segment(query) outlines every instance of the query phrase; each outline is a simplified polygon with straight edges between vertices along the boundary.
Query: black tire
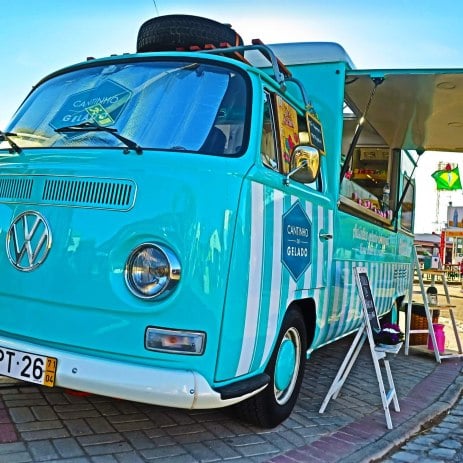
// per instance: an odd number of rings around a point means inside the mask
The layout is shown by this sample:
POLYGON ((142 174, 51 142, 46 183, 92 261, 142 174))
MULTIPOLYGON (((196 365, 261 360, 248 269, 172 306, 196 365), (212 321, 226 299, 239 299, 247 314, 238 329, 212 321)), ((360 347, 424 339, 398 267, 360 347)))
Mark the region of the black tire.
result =
POLYGON ((190 46, 198 46, 202 48, 209 44, 215 45, 213 46, 219 49, 221 43, 226 42, 232 46, 243 45, 243 39, 228 25, 206 18, 189 15, 166 15, 153 18, 147 21, 140 27, 137 39, 137 52, 173 51, 182 48, 188 51, 190 46))
POLYGON ((262 391, 256 395, 236 405, 235 409, 239 417, 249 422, 265 428, 272 428, 278 425, 290 416, 298 397, 304 373, 307 344, 307 339, 306 328, 300 311, 296 309, 291 309, 286 314, 272 355, 266 370, 271 379, 269 385, 262 391), (298 343, 295 367, 289 384, 285 389, 279 390, 276 385, 276 369, 277 359, 283 345, 287 340, 298 343))

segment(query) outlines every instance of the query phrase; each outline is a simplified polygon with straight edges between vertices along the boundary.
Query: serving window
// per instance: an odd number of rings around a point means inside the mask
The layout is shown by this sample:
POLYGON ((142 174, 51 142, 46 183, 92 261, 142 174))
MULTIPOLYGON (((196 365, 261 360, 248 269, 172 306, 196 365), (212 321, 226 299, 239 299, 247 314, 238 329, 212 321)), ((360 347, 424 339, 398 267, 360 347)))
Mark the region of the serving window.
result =
POLYGON ((341 197, 347 205, 354 207, 360 212, 364 212, 371 216, 387 220, 392 220, 391 191, 391 167, 392 151, 387 147, 369 147, 365 146, 355 148, 349 167, 341 183, 341 197))

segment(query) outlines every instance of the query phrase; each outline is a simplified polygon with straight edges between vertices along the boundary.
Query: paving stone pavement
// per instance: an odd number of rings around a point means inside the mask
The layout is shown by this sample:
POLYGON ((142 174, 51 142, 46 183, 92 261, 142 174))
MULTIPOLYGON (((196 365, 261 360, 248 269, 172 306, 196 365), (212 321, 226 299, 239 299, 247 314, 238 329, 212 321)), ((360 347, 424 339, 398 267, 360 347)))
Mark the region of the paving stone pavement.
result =
MULTIPOLYGON (((450 409, 463 390, 462 363, 460 359, 449 359, 438 365, 432 355, 420 354, 404 355, 403 350, 390 361, 401 409, 399 413, 391 411, 394 430, 387 429, 376 376, 368 347, 364 346, 337 399, 331 400, 324 414, 319 414, 319 408, 353 339, 349 336, 315 352, 307 363, 301 394, 292 416, 275 429, 265 430, 241 422, 228 410, 205 410, 193 411, 164 408, 98 396, 77 396, 59 388, 38 387, 9 381, 0 382, 0 463, 37 462, 41 461, 67 463, 209 462, 222 461, 286 463, 303 462, 358 462, 380 459, 421 429, 423 424, 450 409)), ((395 463, 402 458, 399 452, 388 458, 395 463)), ((443 443, 442 449, 453 450, 443 443)))
MULTIPOLYGON (((379 460, 383 463, 407 463, 418 462, 422 463, 457 462, 463 462, 463 395, 461 395, 455 405, 434 418, 431 422, 422 427, 422 429, 408 439, 401 445, 384 456, 379 460)), ((463 293, 460 285, 449 285, 449 292, 453 303, 457 302, 457 324, 461 330, 463 322, 461 318, 463 293)), ((445 329, 449 332, 450 339, 446 343, 455 344, 451 336, 450 321, 443 319, 444 323, 449 327, 445 329)), ((440 294, 442 294, 442 288, 440 288, 440 294)))
POLYGON ((463 462, 463 398, 460 398, 458 404, 446 413, 444 417, 431 427, 422 431, 410 439, 398 449, 385 456, 381 461, 385 463, 400 463, 407 462, 434 463, 450 461, 453 462, 463 462))

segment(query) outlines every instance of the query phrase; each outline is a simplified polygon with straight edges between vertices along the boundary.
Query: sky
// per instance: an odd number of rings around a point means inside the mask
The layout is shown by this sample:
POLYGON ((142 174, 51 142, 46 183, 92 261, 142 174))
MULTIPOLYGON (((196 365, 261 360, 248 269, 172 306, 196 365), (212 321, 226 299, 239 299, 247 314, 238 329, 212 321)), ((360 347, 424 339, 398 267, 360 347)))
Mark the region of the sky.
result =
MULTIPOLYGON (((285 0, 236 0, 224 3, 213 0, 16 0, 0 0, 0 130, 4 129, 14 112, 34 85, 49 73, 71 64, 85 60, 89 56, 98 57, 135 51, 138 29, 143 22, 155 16, 171 14, 192 14, 231 24, 247 44, 254 38, 259 38, 265 43, 327 41, 340 43, 349 54, 357 68, 463 68, 463 34, 461 24, 463 13, 463 2, 456 0, 390 0, 383 2, 363 0, 285 0)), ((447 203, 452 200, 454 206, 463 206, 463 191, 437 193, 431 174, 436 170, 439 162, 452 162, 458 165, 463 174, 463 154, 425 153, 421 158, 416 172, 417 194, 415 233, 431 232, 439 229, 445 220, 447 203)))

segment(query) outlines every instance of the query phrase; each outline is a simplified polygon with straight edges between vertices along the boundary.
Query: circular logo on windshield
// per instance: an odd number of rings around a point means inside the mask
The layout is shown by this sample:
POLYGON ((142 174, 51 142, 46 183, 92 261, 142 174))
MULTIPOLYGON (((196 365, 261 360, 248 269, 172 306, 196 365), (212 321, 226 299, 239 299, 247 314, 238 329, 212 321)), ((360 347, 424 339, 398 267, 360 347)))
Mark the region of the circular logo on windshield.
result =
POLYGON ((6 242, 6 249, 9 260, 13 266, 22 271, 29 271, 33 270, 42 264, 45 260, 51 247, 52 241, 52 237, 50 228, 44 217, 39 213, 32 211, 26 211, 16 217, 13 221, 7 233, 6 242))

